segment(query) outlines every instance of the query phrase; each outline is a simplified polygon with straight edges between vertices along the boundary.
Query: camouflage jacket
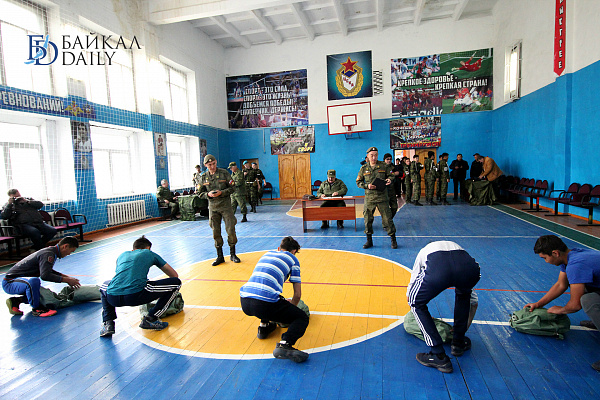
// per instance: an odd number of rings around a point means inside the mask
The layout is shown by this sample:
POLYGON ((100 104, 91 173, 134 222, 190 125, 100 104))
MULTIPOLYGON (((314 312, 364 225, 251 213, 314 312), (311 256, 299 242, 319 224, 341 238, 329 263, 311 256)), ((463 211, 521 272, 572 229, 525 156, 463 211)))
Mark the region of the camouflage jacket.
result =
POLYGON ((174 201, 174 197, 170 190, 170 188, 164 188, 163 186, 159 186, 157 189, 157 199, 160 201, 169 200, 167 201, 172 202, 174 201))
POLYGON ((439 160, 441 161, 438 164, 438 177, 441 179, 450 179, 450 175, 448 166, 447 161, 443 160, 439 160))
POLYGON ((331 184, 326 180, 322 182, 317 192, 317 197, 321 197, 321 195, 330 196, 334 193, 337 192, 339 196, 344 196, 348 190, 346 186, 342 180, 337 179, 331 184))
POLYGON ((376 202, 388 202, 388 190, 379 191, 375 189, 368 189, 368 185, 373 183, 373 181, 377 178, 384 180, 389 179, 393 181, 394 177, 392 173, 392 166, 382 161, 377 161, 377 164, 373 168, 368 162, 360 168, 356 181, 357 186, 365 190, 365 201, 376 202))
POLYGON ((218 167, 213 175, 208 170, 203 173, 201 177, 201 185, 199 194, 200 198, 209 200, 209 209, 219 209, 226 206, 231 210, 230 195, 235 191, 234 182, 231 176, 227 170, 218 167), (208 196, 208 192, 219 190, 222 192, 220 196, 215 198, 208 196))
POLYGON ((410 170, 411 182, 421 182, 421 177, 420 172, 423 168, 423 164, 419 163, 421 162, 412 161, 410 165, 410 170))
POLYGON ((246 183, 243 171, 238 169, 237 171, 231 174, 232 179, 234 182, 235 189, 235 193, 233 194, 240 195, 245 195, 246 193, 246 183))

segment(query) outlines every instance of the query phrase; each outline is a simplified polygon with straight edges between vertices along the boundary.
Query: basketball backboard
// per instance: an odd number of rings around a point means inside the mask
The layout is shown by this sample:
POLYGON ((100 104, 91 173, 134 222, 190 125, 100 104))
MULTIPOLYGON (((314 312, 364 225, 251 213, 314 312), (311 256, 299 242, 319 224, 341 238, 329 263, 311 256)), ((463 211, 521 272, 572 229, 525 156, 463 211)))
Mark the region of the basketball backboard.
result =
POLYGON ((327 107, 328 125, 329 135, 342 134, 347 134, 370 131, 372 130, 372 125, 371 102, 359 102, 361 103, 340 104, 327 107))

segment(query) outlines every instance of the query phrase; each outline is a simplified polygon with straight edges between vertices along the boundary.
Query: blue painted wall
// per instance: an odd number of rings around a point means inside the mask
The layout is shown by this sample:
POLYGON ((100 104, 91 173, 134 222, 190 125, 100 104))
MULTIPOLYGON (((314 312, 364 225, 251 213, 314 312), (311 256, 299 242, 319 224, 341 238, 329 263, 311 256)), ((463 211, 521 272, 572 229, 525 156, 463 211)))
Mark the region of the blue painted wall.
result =
MULTIPOLYGON (((373 120, 373 131, 360 133, 360 138, 346 139, 346 135, 329 135, 327 124, 315 124, 315 152, 310 154, 311 160, 311 182, 326 179, 326 170, 331 169, 337 170, 337 177, 345 182, 349 190, 349 195, 364 195, 364 190, 358 188, 355 183, 360 164, 366 154, 366 150, 375 145, 379 151, 379 160, 383 159, 385 153, 392 153, 390 146, 389 119, 373 120)), ((279 197, 278 156, 270 154, 269 129, 254 129, 241 131, 221 132, 219 136, 220 157, 219 165, 226 166, 231 161, 238 161, 245 158, 259 158, 260 168, 274 188, 273 197, 279 197), (263 152, 263 137, 266 142, 263 152)), ((471 159, 473 153, 485 151, 491 147, 490 133, 491 129, 491 112, 479 112, 442 116, 442 144, 438 153, 447 152, 454 158, 457 153, 462 153, 467 160, 471 159)))

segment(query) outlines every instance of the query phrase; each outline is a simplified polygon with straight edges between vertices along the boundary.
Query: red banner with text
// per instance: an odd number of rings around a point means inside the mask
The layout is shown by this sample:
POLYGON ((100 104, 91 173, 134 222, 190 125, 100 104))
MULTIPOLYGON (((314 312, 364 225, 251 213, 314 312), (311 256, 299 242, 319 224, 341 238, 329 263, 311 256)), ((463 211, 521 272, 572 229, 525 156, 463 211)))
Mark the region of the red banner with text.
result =
POLYGON ((564 72, 566 59, 566 0, 556 0, 555 27, 554 50, 554 72, 559 76, 564 72))

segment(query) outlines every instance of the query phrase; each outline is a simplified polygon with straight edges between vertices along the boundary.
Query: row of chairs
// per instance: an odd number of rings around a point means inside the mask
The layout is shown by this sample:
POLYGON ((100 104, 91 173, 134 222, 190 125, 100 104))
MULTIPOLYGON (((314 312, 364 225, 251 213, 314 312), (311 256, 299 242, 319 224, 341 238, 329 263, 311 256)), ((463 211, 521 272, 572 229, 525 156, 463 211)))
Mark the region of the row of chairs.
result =
POLYGON ((540 212, 539 203, 539 199, 545 197, 549 200, 554 202, 554 214, 544 214, 547 216, 568 216, 568 213, 559 214, 558 209, 558 204, 568 205, 576 207, 583 208, 588 210, 588 220, 587 224, 577 224, 580 226, 599 226, 593 222, 593 210, 600 205, 600 185, 593 186, 588 184, 571 183, 567 189, 561 189, 549 190, 549 186, 547 180, 539 180, 514 177, 510 176, 506 178, 508 182, 507 191, 514 196, 521 196, 530 198, 530 208, 525 210, 532 212, 540 212), (537 200, 535 210, 533 207, 533 199, 537 200))
MULTIPOLYGON (((52 212, 48 212, 43 210, 38 210, 45 223, 53 227, 59 232, 76 229, 79 231, 79 242, 91 242, 91 240, 84 239, 83 226, 87 224, 87 218, 82 214, 71 214, 66 208, 60 208, 52 212)), ((1 220, 0 225, 1 230, 0 243, 6 243, 9 255, 12 259, 12 244, 15 243, 17 257, 20 256, 21 249, 20 248, 21 240, 26 239, 26 237, 18 233, 13 226, 10 226, 6 220, 1 220)))

